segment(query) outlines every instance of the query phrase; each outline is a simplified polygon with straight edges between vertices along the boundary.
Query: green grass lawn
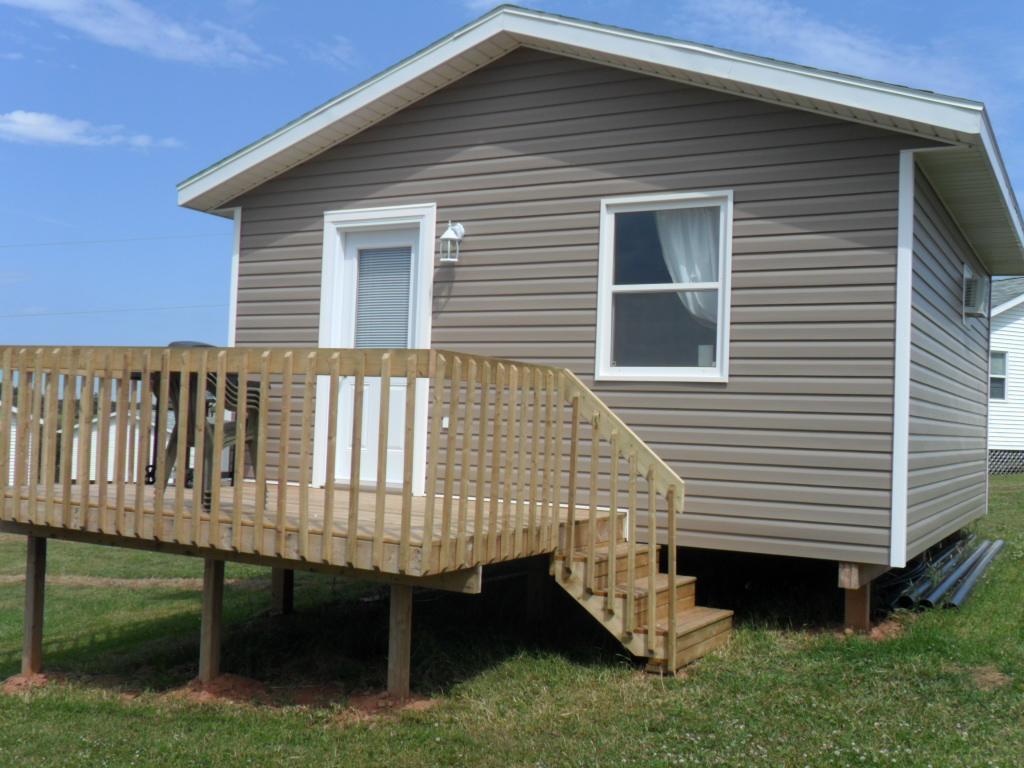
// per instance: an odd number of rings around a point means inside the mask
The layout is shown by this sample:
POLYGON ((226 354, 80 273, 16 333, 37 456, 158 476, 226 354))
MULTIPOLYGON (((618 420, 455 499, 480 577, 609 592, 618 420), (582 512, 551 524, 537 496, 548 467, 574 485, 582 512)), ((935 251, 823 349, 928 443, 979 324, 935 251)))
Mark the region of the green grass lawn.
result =
MULTIPOLYGON (((269 578, 265 569, 228 565, 224 671, 260 680, 268 694, 258 704, 196 703, 175 694, 195 673, 199 596, 192 583, 100 587, 81 577, 193 579, 202 575, 199 560, 58 542, 50 544, 45 643, 50 685, 0 699, 0 766, 521 766, 672 765, 785 766, 819 765, 1016 766, 1024 756, 1024 478, 993 479, 990 514, 975 525, 980 536, 1006 538, 1007 547, 965 609, 896 617, 904 631, 886 640, 844 636, 833 626, 787 629, 786 606, 740 614, 730 647, 694 665, 683 679, 660 679, 638 672, 594 623, 564 600, 556 600, 551 621, 538 629, 524 622, 515 581, 487 586, 484 597, 419 594, 414 608, 413 688, 436 699, 435 707, 391 716, 355 717, 346 707, 347 694, 382 686, 386 640, 386 602, 381 588, 307 574, 297 577, 297 615, 267 616, 269 578), (327 703, 295 704, 301 691, 327 685, 327 703)), ((16 537, 0 537, 0 679, 18 672, 23 586, 10 580, 23 569, 24 542, 16 537)))

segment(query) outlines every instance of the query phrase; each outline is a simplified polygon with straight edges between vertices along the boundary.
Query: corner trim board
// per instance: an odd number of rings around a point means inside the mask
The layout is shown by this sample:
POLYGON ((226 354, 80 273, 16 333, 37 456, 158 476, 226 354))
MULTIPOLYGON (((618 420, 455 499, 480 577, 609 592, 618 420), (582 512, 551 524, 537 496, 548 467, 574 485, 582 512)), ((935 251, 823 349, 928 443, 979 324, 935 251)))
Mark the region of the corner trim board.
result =
POLYGON ((910 374, 912 313, 914 197, 915 165, 914 150, 902 150, 899 159, 898 213, 894 370, 890 542, 889 566, 902 567, 906 564, 909 454, 910 386, 910 374))
POLYGON ((241 207, 234 207, 233 212, 233 239, 228 316, 227 345, 231 347, 236 346, 239 277, 240 263, 241 219, 242 211, 241 207))

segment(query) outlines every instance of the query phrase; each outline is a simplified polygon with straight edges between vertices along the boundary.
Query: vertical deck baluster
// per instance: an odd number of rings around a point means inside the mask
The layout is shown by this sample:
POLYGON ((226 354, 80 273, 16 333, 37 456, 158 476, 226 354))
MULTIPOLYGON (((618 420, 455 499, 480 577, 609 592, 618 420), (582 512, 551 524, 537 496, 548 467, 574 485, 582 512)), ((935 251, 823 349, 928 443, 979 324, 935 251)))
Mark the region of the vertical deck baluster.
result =
POLYGON ((512 555, 513 538, 511 536, 513 494, 514 462, 517 456, 515 442, 518 426, 517 414, 519 388, 518 384, 519 368, 511 363, 508 369, 508 401, 506 415, 507 423, 506 442, 503 465, 502 511, 501 526, 500 549, 502 560, 512 555))
POLYGON ((110 411, 112 394, 111 385, 112 354, 105 352, 100 355, 101 365, 99 379, 96 409, 96 439, 95 480, 97 487, 97 506, 98 528, 100 532, 111 533, 109 522, 108 494, 109 486, 108 479, 109 455, 110 411))
POLYGON ((455 468, 455 457, 457 450, 457 440, 459 429, 459 408, 462 373, 462 356, 455 356, 452 360, 451 374, 448 381, 448 424, 445 455, 445 471, 443 488, 439 569, 443 570, 449 568, 451 553, 453 489, 455 468))
MULTIPOLYGON (((635 449, 630 447, 627 462, 628 466, 627 495, 627 548, 626 598, 624 624, 624 628, 627 633, 632 633, 635 625, 635 617, 636 545, 636 517, 637 507, 636 503, 637 491, 636 477, 637 469, 637 460, 635 449)), ((654 608, 654 603, 648 603, 649 611, 654 608)))
POLYGON ((647 571, 648 587, 647 598, 648 610, 646 643, 646 655, 650 657, 656 653, 656 634, 654 627, 656 620, 656 613, 650 606, 655 606, 657 593, 656 584, 658 561, 657 528, 657 495, 654 476, 654 469, 649 469, 646 478, 648 489, 648 519, 647 523, 648 551, 648 564, 647 571))
POLYGON ((463 410, 460 468, 459 475, 460 481, 458 519, 456 526, 457 534, 455 560, 458 565, 467 566, 467 537, 469 494, 469 480, 471 460, 471 451, 476 402, 476 390, 478 366, 474 359, 468 359, 465 380, 466 393, 463 410))
POLYGON ((416 404, 417 370, 418 356, 411 353, 406 360, 405 406, 404 427, 401 523, 399 541, 399 571, 404 573, 409 570, 411 549, 410 544, 412 516, 412 492, 414 468, 416 404))
POLYGON ((339 353, 335 352, 330 356, 330 371, 328 389, 327 441, 324 498, 324 510, 322 560, 330 564, 335 562, 333 542, 334 528, 337 447, 337 432, 339 389, 341 374, 341 359, 339 353))
POLYGON ((167 481, 166 448, 168 441, 167 429, 170 398, 170 380, 171 374, 170 351, 164 349, 161 353, 158 398, 158 413, 154 446, 156 454, 154 458, 156 483, 154 491, 153 514, 153 538, 160 541, 163 537, 163 513, 167 481))
POLYGON ((384 570, 384 538, 386 507, 388 446, 391 392, 391 369, 392 357, 390 352, 386 352, 381 355, 380 361, 378 434, 377 441, 377 465, 375 495, 375 507, 372 563, 374 568, 384 570))
POLYGON ((561 518, 561 505, 563 480, 562 475, 562 458, 564 450, 564 398, 562 394, 564 388, 563 376, 560 372, 556 375, 552 373, 549 379, 551 383, 550 393, 555 400, 555 422, 552 500, 553 506, 551 518, 551 540, 557 541, 558 534, 561 518))
POLYGON ((681 496, 681 490, 674 484, 669 487, 666 497, 667 517, 667 567, 669 582, 672 587, 669 591, 667 650, 668 669, 673 674, 677 668, 677 593, 674 587, 677 573, 677 554, 676 547, 677 517, 681 496))
MULTIPOLYGON (((216 384, 214 390, 213 416, 214 420, 212 447, 208 469, 210 476, 208 481, 211 491, 209 518, 209 545, 218 548, 225 546, 222 538, 221 499, 221 469, 224 446, 225 403, 227 369, 226 352, 221 350, 216 353, 216 384)), ((193 509, 193 515, 201 515, 203 511, 202 505, 193 509)))
POLYGON ((22 348, 17 355, 18 379, 18 396, 15 460, 15 474, 13 491, 14 505, 14 519, 27 522, 27 495, 29 491, 27 468, 29 433, 29 406, 31 385, 27 350, 22 348), (26 501, 23 509, 22 500, 26 501))
POLYGON ((542 479, 540 454, 541 444, 541 421, 544 377, 541 369, 534 369, 532 373, 533 395, 533 407, 531 423, 532 442, 530 450, 530 465, 528 529, 530 533, 529 549, 533 553, 544 550, 548 537, 548 522, 545 510, 537 508, 538 500, 543 495, 538 493, 538 481, 542 479))
MULTIPOLYGON (((178 376, 180 382, 179 387, 176 417, 180 421, 174 426, 178 436, 174 461, 175 466, 174 485, 174 540, 180 543, 186 543, 185 512, 185 496, 188 472, 188 457, 190 413, 190 399, 191 381, 190 368, 191 356, 189 351, 182 351, 178 376)), ((197 382, 196 398, 200 400, 200 395, 204 390, 205 382, 197 382)), ((193 516, 198 515, 198 508, 193 505, 193 516)))
POLYGON ((61 349, 53 349, 51 353, 51 358, 47 380, 44 423, 42 432, 45 436, 42 446, 45 452, 43 459, 41 480, 45 485, 45 501, 43 519, 48 525, 56 524, 53 518, 55 487, 57 480, 56 462, 57 464, 58 418, 57 404, 58 402, 61 349))
POLYGON ((529 549, 529 537, 532 527, 528 532, 525 528, 527 521, 524 507, 526 503, 526 482, 527 474, 526 463, 527 455, 526 450, 529 439, 529 411, 530 384, 532 380, 532 369, 523 366, 521 370, 520 383, 518 426, 516 440, 518 446, 516 459, 515 480, 515 529, 513 547, 516 556, 523 556, 529 549))
MULTIPOLYGON (((571 422, 568 490, 567 523, 563 564, 567 576, 573 572, 575 552, 577 488, 578 478, 579 440, 579 395, 573 394, 570 408, 571 422)), ((558 546, 557 540, 550 545, 558 546)))
POLYGON ((598 413, 593 412, 590 422, 591 429, 590 434, 591 444, 589 474, 589 502, 588 539, 586 567, 586 588, 593 593, 594 587, 594 572, 596 561, 597 525, 597 494, 599 467, 599 431, 600 417, 598 413))
POLYGON ((495 403, 493 411, 493 416, 494 425, 492 437, 490 493, 489 521, 488 530, 488 560, 493 561, 500 558, 498 530, 500 496, 500 472, 502 447, 502 427, 505 422, 504 407, 505 367, 503 363, 497 363, 495 373, 495 403))
POLYGON ((554 410, 553 391, 550 372, 543 372, 544 396, 544 432, 542 449, 543 453, 543 466, 541 474, 541 505, 544 533, 544 537, 549 547, 552 527, 557 531, 556 511, 552 503, 551 494, 553 463, 551 458, 553 449, 553 434, 554 410))
MULTIPOLYGON (((212 482, 212 477, 207 478, 207 447, 206 443, 207 431, 207 394, 210 352, 201 349, 196 351, 197 361, 194 421, 194 464, 192 490, 192 511, 189 538, 191 543, 200 544, 202 537, 202 514, 205 503, 205 489, 208 482, 212 482)), ((207 545, 212 534, 212 526, 207 531, 207 545)))
POLYGON ((77 389, 78 383, 78 360, 79 354, 76 349, 69 357, 68 367, 65 375, 62 396, 61 421, 60 473, 62 511, 60 524, 65 528, 71 528, 72 512, 72 485, 74 470, 74 458, 73 453, 75 408, 78 401, 77 389))
POLYGON ((30 419, 31 423, 31 438, 26 447, 30 450, 29 459, 29 489, 28 516, 30 521, 37 524, 41 522, 39 518, 39 484, 41 480, 40 465, 43 453, 41 444, 43 435, 41 424, 43 417, 43 393, 45 386, 45 372, 43 358, 44 349, 38 348, 34 352, 35 365, 32 382, 32 393, 30 419))
POLYGON ((358 553, 359 509, 361 478, 361 463, 366 357, 366 353, 360 350, 356 355, 356 368, 353 387, 353 404, 349 488, 349 503, 346 538, 346 566, 355 567, 358 553))
MULTIPOLYGON (((245 477, 245 462, 248 446, 247 434, 250 428, 248 421, 248 370, 249 355, 244 351, 240 354, 236 353, 234 357, 236 370, 235 374, 237 385, 235 422, 234 463, 232 469, 232 548, 236 551, 244 551, 245 547, 244 527, 245 523, 243 516, 245 477)), ((197 447, 197 456, 201 455, 197 447)))
POLYGON ((619 505, 618 493, 619 487, 619 471, 620 453, 617 430, 612 429, 610 444, 609 511, 608 542, 609 555, 608 570, 608 581, 606 597, 606 609, 610 612, 614 610, 615 600, 618 578, 618 564, 617 560, 619 505))
POLYGON ((267 490, 266 462, 268 451, 267 441, 269 432, 269 419, 270 355, 269 351, 263 351, 260 356, 259 379, 259 409, 257 439, 258 452, 254 458, 255 462, 254 473, 255 478, 254 521, 254 551, 262 555, 265 550, 265 525, 267 490))
POLYGON ((148 466, 151 462, 150 454, 153 430, 152 392, 151 379, 153 369, 151 352, 147 350, 143 355, 139 387, 139 427, 137 435, 138 445, 136 457, 136 485, 134 503, 134 536, 140 538, 144 536, 147 477, 148 466))
POLYGON ((91 495, 91 462, 93 405, 94 401, 93 390, 95 383, 95 354, 92 349, 87 349, 84 358, 86 372, 82 384, 79 415, 78 448, 78 477, 80 518, 79 523, 82 530, 88 530, 89 510, 91 495))
POLYGON ((304 384, 303 392, 299 466, 299 557, 305 560, 309 558, 309 487, 311 478, 310 451, 313 429, 313 401, 315 396, 317 352, 311 352, 307 354, 303 368, 304 384))
POLYGON ((128 486, 134 483, 137 466, 137 442, 139 398, 139 384, 131 377, 136 369, 136 363, 133 355, 126 355, 127 408, 125 412, 127 425, 126 462, 124 489, 125 500, 123 525, 124 529, 124 535, 127 535, 128 513, 134 508, 128 506, 128 486))
POLYGON ((444 385, 446 380, 448 360, 443 354, 436 354, 434 358, 434 372, 431 391, 430 420, 430 430, 427 460, 427 483, 425 491, 424 524, 422 550, 422 571, 433 570, 433 546, 436 494, 441 435, 441 425, 444 385))
POLYGON ((120 355, 117 364, 119 374, 116 384, 116 415, 117 419, 115 441, 114 476, 115 514, 114 532, 119 536, 124 535, 125 495, 125 486, 126 476, 129 471, 127 467, 128 427, 131 420, 128 410, 130 377, 129 366, 129 356, 126 351, 120 355))
POLYGON ((2 354, 2 382, 0 392, 0 492, 0 516, 4 516, 6 512, 6 506, 2 500, 8 497, 10 492, 9 482, 10 478, 11 454, 11 421, 15 388, 14 381, 13 352, 10 347, 5 347, 2 354))
POLYGON ((278 461, 277 482, 277 501, 274 555, 283 556, 285 552, 287 533, 288 491, 288 479, 293 380, 294 366, 294 354, 290 351, 286 351, 283 357, 278 461))
POLYGON ((485 360, 480 365, 480 392, 479 425, 476 437, 476 475, 474 509, 473 544, 473 554, 476 562, 481 562, 486 559, 487 551, 484 524, 485 502, 485 484, 487 463, 486 459, 487 441, 491 419, 491 413, 489 409, 490 395, 491 363, 485 360))

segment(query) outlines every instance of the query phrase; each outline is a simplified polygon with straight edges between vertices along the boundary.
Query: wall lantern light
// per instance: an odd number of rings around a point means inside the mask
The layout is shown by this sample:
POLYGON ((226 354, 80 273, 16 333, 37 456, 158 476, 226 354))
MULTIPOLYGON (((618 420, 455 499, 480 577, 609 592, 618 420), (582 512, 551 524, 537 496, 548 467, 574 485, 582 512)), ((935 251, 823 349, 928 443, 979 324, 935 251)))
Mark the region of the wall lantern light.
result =
POLYGON ((440 238, 440 254, 439 261, 442 263, 453 264, 458 262, 460 251, 460 244, 464 236, 465 232, 464 226, 460 223, 452 224, 450 220, 447 228, 440 238))

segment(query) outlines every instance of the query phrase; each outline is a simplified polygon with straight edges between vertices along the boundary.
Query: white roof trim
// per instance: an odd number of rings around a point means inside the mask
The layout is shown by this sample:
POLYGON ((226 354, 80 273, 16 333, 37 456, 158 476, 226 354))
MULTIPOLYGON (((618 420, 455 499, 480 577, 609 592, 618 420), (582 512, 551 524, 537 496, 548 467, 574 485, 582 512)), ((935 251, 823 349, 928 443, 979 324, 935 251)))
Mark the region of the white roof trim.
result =
POLYGON ((1024 294, 1022 294, 992 309, 991 314, 993 317, 1017 306, 1024 302, 1024 294))
POLYGON ((792 97, 813 108, 845 118, 879 123, 882 127, 926 136, 983 153, 1001 193, 1010 224, 1019 244, 1024 244, 1024 226, 983 105, 975 101, 932 93, 701 45, 510 6, 501 6, 439 41, 179 184, 178 204, 210 212, 252 188, 340 142, 359 131, 520 46, 531 46, 647 72, 655 76, 684 79, 717 88, 801 108, 792 97))

